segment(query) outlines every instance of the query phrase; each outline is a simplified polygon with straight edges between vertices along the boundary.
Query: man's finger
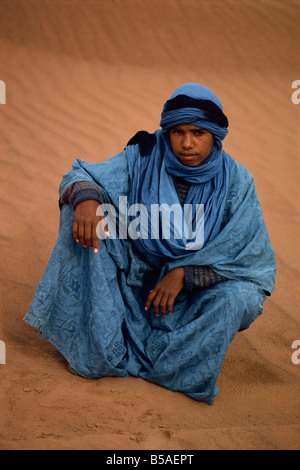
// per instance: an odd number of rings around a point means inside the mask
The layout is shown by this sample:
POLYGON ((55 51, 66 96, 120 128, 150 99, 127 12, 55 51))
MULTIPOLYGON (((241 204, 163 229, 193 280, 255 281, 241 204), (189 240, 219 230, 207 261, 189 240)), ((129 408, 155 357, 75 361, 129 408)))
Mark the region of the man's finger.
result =
POLYGON ((85 223, 84 226, 84 233, 85 245, 89 247, 91 247, 93 246, 92 241, 92 224, 90 223, 85 223))
POLYGON ((105 237, 110 237, 110 235, 108 231, 108 228, 105 222, 105 218, 103 216, 97 224, 96 229, 96 234, 98 238, 103 239, 103 235, 104 233, 105 237))
POLYGON ((171 315, 173 312, 173 307, 174 301, 175 299, 171 297, 169 297, 167 304, 167 309, 169 314, 171 315))
POLYGON ((100 224, 102 231, 106 236, 106 237, 110 237, 110 233, 109 233, 107 225, 105 221, 105 220, 104 216, 100 221, 100 224))
POLYGON ((155 313, 155 314, 158 318, 160 315, 160 306, 161 300, 163 296, 163 294, 159 291, 157 292, 156 293, 155 298, 153 300, 153 309, 155 313))
POLYGON ((156 295, 156 291, 154 289, 152 290, 151 290, 147 298, 145 305, 145 310, 148 310, 151 304, 153 299, 154 299, 156 295))
POLYGON ((110 237, 110 235, 108 231, 108 228, 106 224, 103 210, 101 204, 99 204, 96 211, 96 216, 98 216, 100 220, 97 227, 98 227, 97 232, 98 237, 100 238, 100 228, 102 232, 106 237, 110 237))
POLYGON ((160 308, 161 311, 164 317, 168 316, 167 315, 167 309, 168 295, 164 294, 161 298, 158 308, 160 308))
POLYGON ((78 232, 78 222, 75 220, 74 219, 73 224, 72 231, 74 239, 79 243, 78 232))
POLYGON ((86 246, 85 237, 85 228, 83 223, 79 223, 78 225, 78 229, 77 231, 78 235, 78 239, 80 243, 84 246, 86 246))
POLYGON ((99 247, 99 239, 97 235, 97 224, 93 224, 92 235, 92 241, 93 239, 92 247, 94 251, 94 253, 98 253, 99 247))

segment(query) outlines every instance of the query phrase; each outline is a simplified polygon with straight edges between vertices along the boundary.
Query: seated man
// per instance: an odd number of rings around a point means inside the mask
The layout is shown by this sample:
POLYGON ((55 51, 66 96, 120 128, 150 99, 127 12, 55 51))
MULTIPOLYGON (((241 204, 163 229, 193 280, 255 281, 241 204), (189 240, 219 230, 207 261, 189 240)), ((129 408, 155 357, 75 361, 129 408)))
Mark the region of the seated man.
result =
POLYGON ((219 99, 211 90, 201 85, 189 83, 178 88, 164 106, 159 129, 153 134, 142 131, 137 133, 120 153, 101 163, 88 163, 80 159, 75 160, 72 170, 64 175, 60 188, 61 215, 59 236, 47 267, 38 287, 25 320, 38 329, 64 355, 72 369, 81 376, 95 379, 105 376, 136 376, 213 405, 218 391, 217 378, 228 347, 238 331, 247 328, 261 314, 266 296, 271 295, 275 284, 276 262, 263 219, 252 176, 245 167, 230 157, 222 148, 222 142, 228 132, 228 122, 219 99))

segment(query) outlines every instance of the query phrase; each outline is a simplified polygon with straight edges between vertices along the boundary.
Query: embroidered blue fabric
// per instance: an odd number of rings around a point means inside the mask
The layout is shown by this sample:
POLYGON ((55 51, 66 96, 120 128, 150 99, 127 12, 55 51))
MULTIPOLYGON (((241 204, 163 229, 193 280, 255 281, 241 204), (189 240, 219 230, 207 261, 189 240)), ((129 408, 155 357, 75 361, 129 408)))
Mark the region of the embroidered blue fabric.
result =
MULTIPOLYGON (((263 219, 261 207, 256 194, 253 177, 242 165, 230 158, 230 178, 223 211, 222 222, 219 233, 200 250, 189 253, 185 257, 164 259, 148 252, 139 240, 122 239, 118 238, 101 240, 98 254, 76 243, 72 235, 72 227, 74 211, 70 205, 63 205, 61 212, 59 235, 50 259, 25 318, 26 322, 40 330, 43 336, 55 346, 78 373, 87 378, 96 379, 106 376, 136 376, 173 390, 182 392, 194 399, 213 405, 218 392, 217 379, 228 347, 239 329, 248 327, 261 314, 266 296, 272 293, 275 283, 276 263, 274 254, 263 219), (182 290, 175 302, 173 315, 156 317, 152 309, 144 310, 145 301, 152 287, 170 270, 178 266, 192 266, 208 266, 229 279, 209 288, 189 292, 182 290)), ((72 171, 65 175, 60 187, 60 195, 69 184, 79 180, 91 181, 100 189, 106 200, 118 208, 119 196, 129 195, 131 189, 130 166, 131 151, 126 150, 101 163, 88 163, 81 159, 75 160, 72 171)))
MULTIPOLYGON (((162 207, 166 204, 170 207, 179 203, 177 190, 172 176, 181 176, 187 181, 192 183, 185 200, 185 206, 190 205, 193 214, 190 218, 191 224, 185 224, 195 226, 197 217, 197 205, 204 204, 204 216, 203 245, 213 239, 220 230, 223 211, 230 178, 229 171, 231 157, 223 150, 221 143, 215 144, 210 154, 201 165, 194 167, 188 167, 179 162, 172 150, 169 137, 165 135, 163 131, 157 130, 154 134, 156 143, 148 157, 140 156, 138 145, 127 146, 127 152, 129 175, 132 184, 129 196, 130 204, 140 203, 145 207, 148 214, 152 213, 151 207, 156 204, 162 207)), ((157 215, 157 222, 151 218, 151 224, 145 219, 142 227, 143 233, 148 233, 147 238, 142 238, 141 242, 148 252, 161 256, 174 258, 185 257, 190 251, 194 249, 193 245, 201 246, 182 231, 179 237, 151 237, 151 231, 150 226, 159 226, 157 215)), ((184 216, 180 214, 178 219, 170 220, 170 233, 174 234, 180 225, 184 227, 184 216)), ((161 223, 161 232, 165 224, 161 223)))

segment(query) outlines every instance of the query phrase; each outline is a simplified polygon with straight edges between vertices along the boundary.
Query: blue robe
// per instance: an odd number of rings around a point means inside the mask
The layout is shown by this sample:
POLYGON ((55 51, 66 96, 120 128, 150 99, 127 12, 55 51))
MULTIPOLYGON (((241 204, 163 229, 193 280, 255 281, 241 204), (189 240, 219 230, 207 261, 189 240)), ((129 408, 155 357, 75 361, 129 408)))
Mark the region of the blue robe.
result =
MULTIPOLYGON (((25 318, 26 322, 40 330, 43 337, 50 341, 64 356, 73 368, 82 376, 93 379, 109 376, 136 376, 176 391, 180 391, 197 400, 213 405, 218 392, 217 380, 225 355, 232 340, 240 329, 247 328, 261 314, 266 295, 271 295, 275 283, 276 261, 263 218, 252 175, 241 164, 230 158, 230 179, 223 212, 221 229, 216 237, 201 249, 179 259, 163 259, 148 252, 138 240, 122 239, 110 239, 100 240, 98 255, 76 243, 72 234, 74 209, 68 204, 62 206, 59 235, 50 259, 25 318), (145 302, 150 290, 170 270, 177 266, 207 266, 228 279, 211 287, 188 292, 183 289, 175 301, 172 315, 156 317, 151 306, 148 312, 144 310, 145 302)), ((60 187, 60 195, 68 185, 78 180, 88 180, 98 186, 108 202, 118 207, 119 197, 130 194, 131 186, 129 153, 127 149, 102 163, 88 163, 80 159, 75 160, 72 171, 65 175, 60 187)))

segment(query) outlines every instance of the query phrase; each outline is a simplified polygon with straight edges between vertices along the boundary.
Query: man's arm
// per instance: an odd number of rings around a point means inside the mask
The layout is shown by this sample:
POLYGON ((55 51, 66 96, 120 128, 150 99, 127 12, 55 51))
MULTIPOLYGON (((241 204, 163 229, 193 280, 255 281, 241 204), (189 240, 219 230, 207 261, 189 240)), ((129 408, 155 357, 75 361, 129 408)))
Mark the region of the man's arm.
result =
POLYGON ((100 204, 105 202, 104 198, 101 192, 97 187, 97 186, 90 182, 81 180, 75 182, 67 187, 61 196, 59 203, 60 208, 65 204, 69 204, 75 209, 80 202, 87 200, 96 200, 100 204))
POLYGON ((226 280, 226 278, 216 273, 208 266, 188 266, 184 267, 178 267, 168 272, 166 276, 151 290, 146 301, 145 310, 148 310, 152 303, 155 315, 159 317, 161 312, 163 316, 167 316, 168 314, 172 314, 174 301, 183 288, 190 291, 209 287, 219 282, 226 280))
POLYGON ((206 288, 211 286, 219 282, 227 280, 225 277, 220 275, 215 272, 208 266, 184 266, 185 274, 185 289, 189 291, 196 289, 206 288))
MULTIPOLYGON (((76 241, 81 243, 85 247, 90 246, 97 254, 99 246, 99 238, 96 231, 99 230, 99 221, 102 230, 106 236, 110 236, 102 216, 97 216, 96 213, 98 206, 106 201, 105 200, 99 189, 91 182, 81 180, 69 185, 63 193, 59 202, 61 208, 65 204, 69 204, 73 207, 75 211, 73 223, 73 235, 76 241)), ((189 291, 196 289, 207 288, 219 282, 226 280, 226 278, 216 273, 208 266, 186 266, 177 271, 173 270, 172 274, 166 278, 162 286, 157 286, 159 290, 151 293, 150 299, 155 299, 155 292, 159 292, 158 297, 163 297, 163 305, 166 299, 166 294, 162 296, 161 288, 170 290, 169 307, 173 306, 172 298, 174 289, 177 293, 175 298, 183 287, 189 291), (173 286, 169 288, 169 283, 175 282, 173 286)), ((164 312, 166 312, 166 303, 163 307, 164 312)))
POLYGON ((99 248, 99 230, 101 229, 106 236, 109 236, 108 230, 104 220, 104 215, 99 215, 99 205, 105 202, 103 195, 97 187, 92 183, 88 181, 77 181, 66 188, 59 201, 60 208, 65 204, 70 204, 74 209, 73 230, 73 235, 76 241, 84 246, 93 248, 94 252, 97 253, 99 248))

